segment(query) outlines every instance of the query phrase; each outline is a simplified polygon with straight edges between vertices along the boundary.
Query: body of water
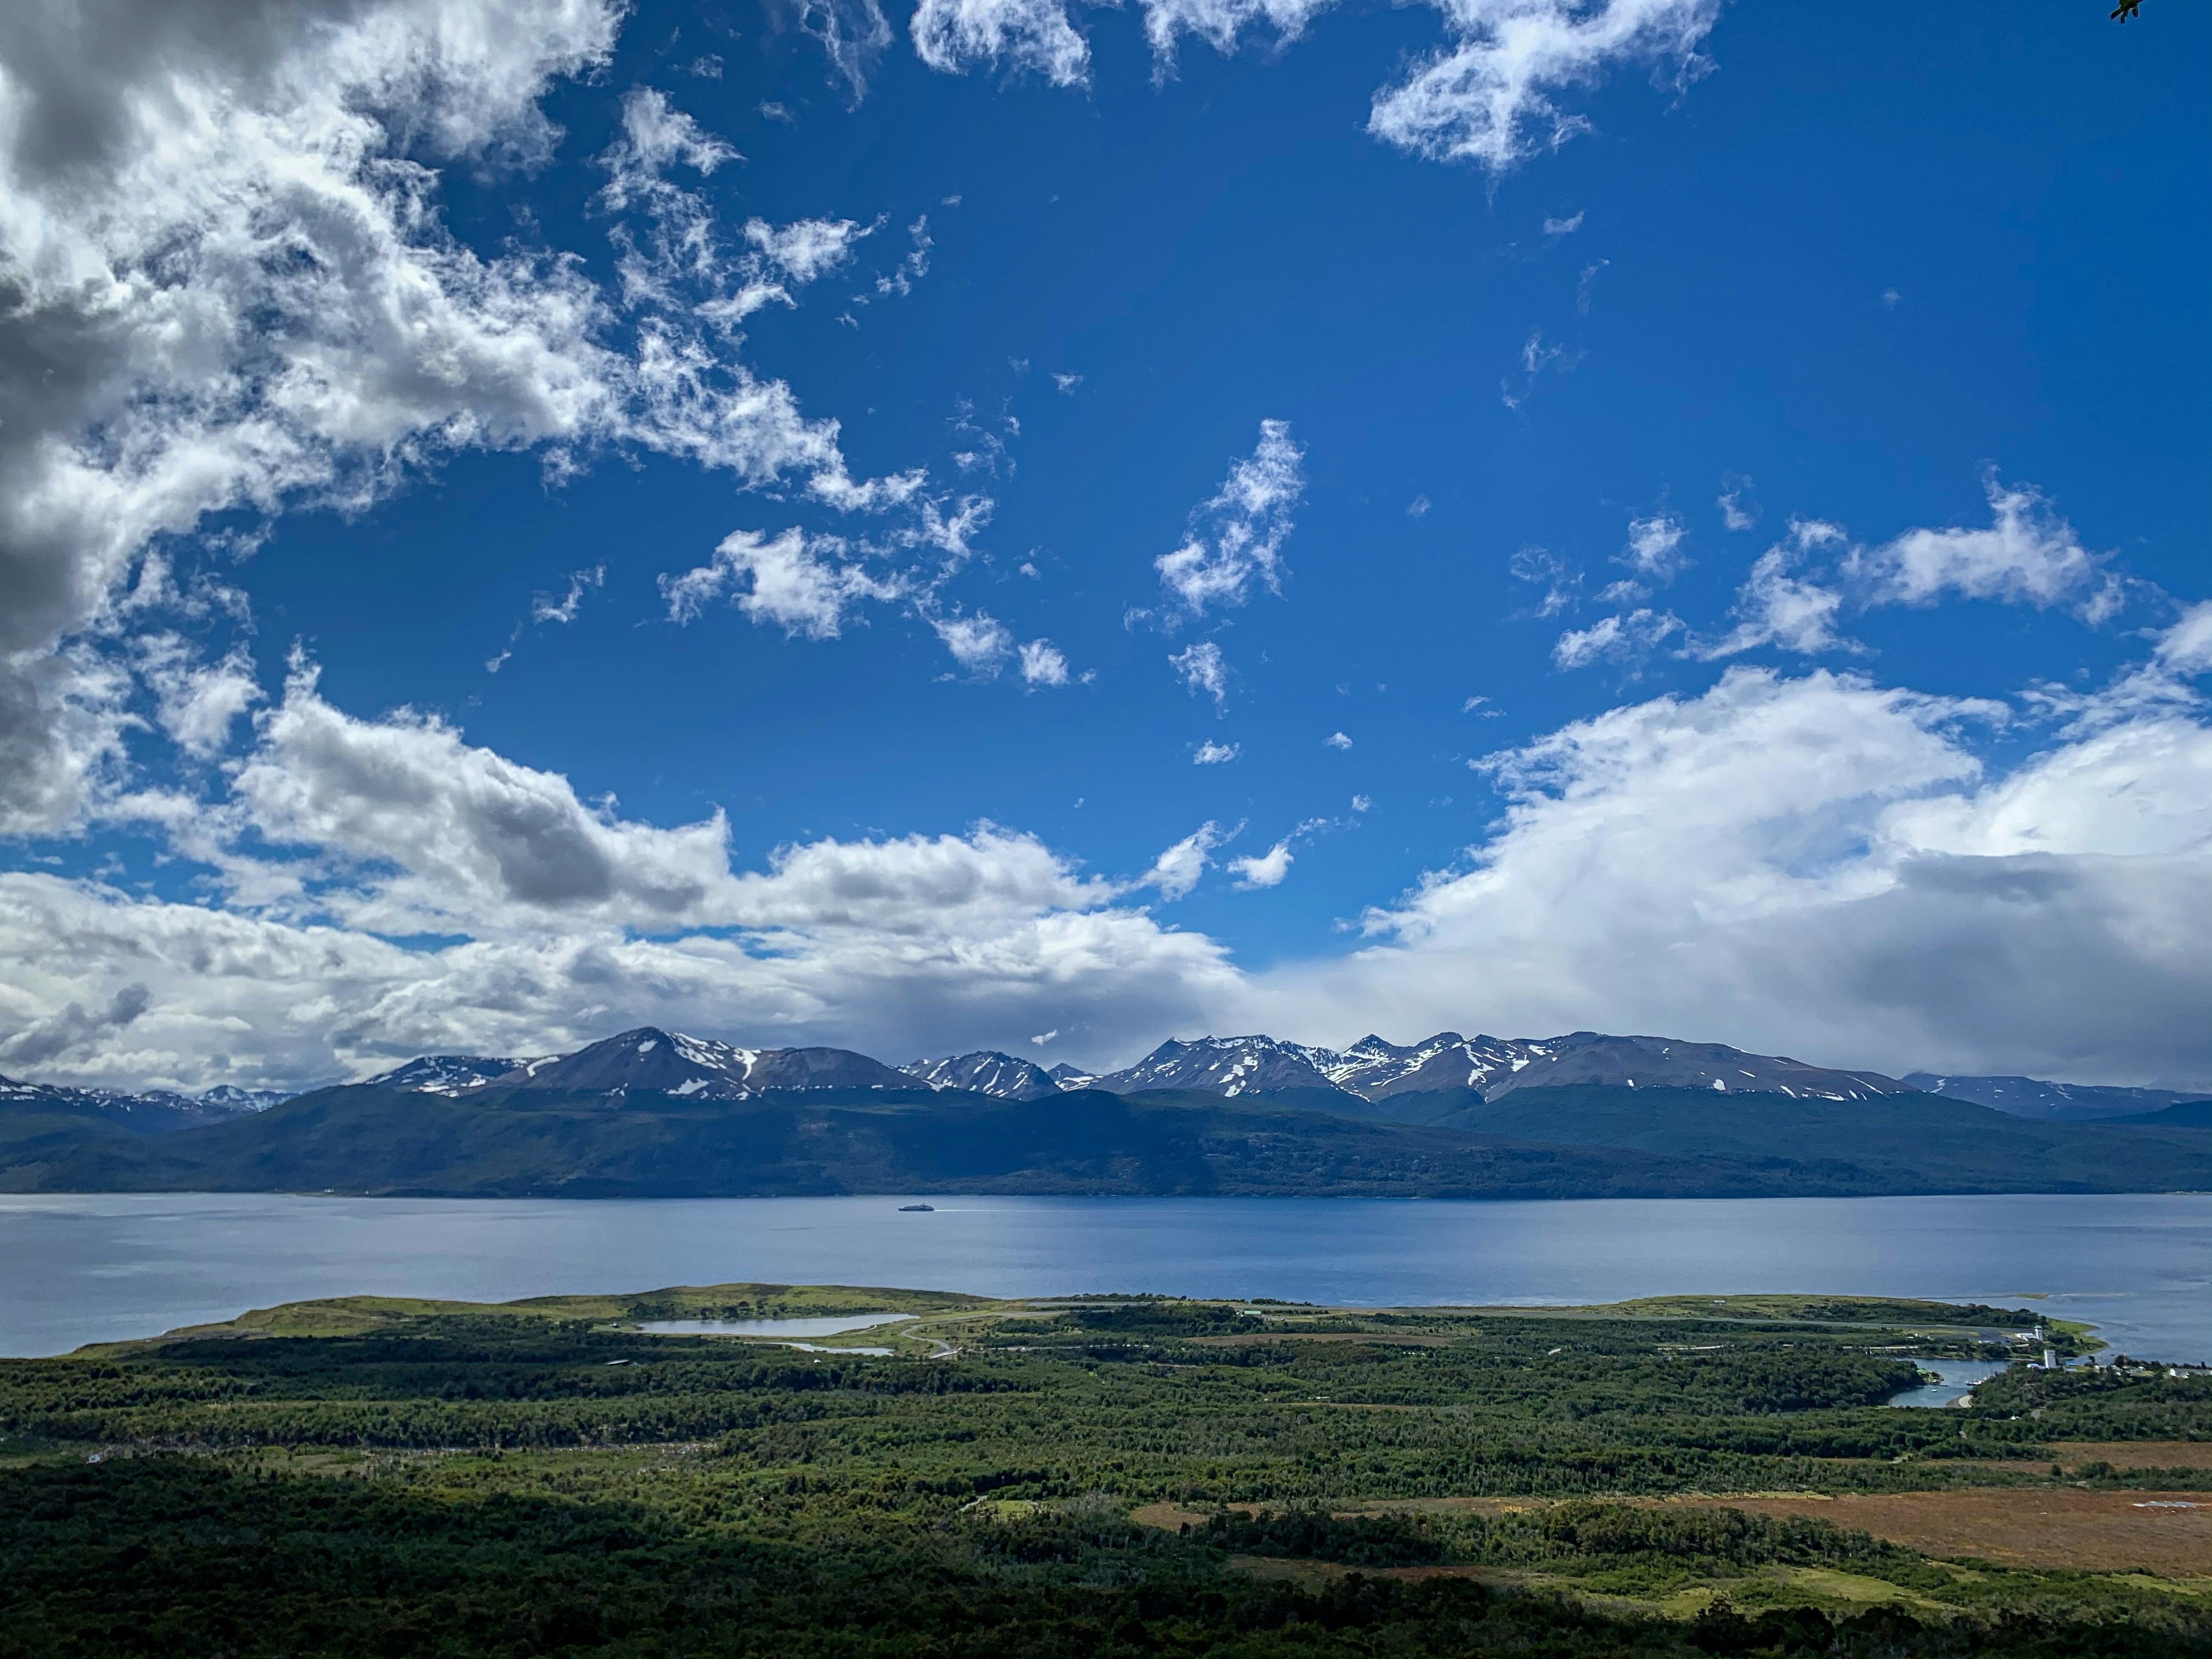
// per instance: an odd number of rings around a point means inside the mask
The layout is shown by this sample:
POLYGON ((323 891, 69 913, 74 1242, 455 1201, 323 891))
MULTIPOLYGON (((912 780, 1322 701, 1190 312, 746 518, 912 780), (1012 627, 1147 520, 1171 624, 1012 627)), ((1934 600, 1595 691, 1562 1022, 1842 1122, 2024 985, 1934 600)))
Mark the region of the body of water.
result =
POLYGON ((1966 1396, 1978 1383, 2008 1369, 2007 1363, 1982 1361, 1923 1360, 1918 1362, 1921 1370, 1936 1375, 1942 1382, 1917 1388, 1892 1397, 1887 1403, 1896 1407, 1948 1407, 1966 1396))
POLYGON ((732 1281, 892 1285, 1012 1296, 1146 1291, 1375 1305, 1585 1304, 1670 1293, 1807 1291, 2033 1304, 2051 1316, 2094 1321, 2116 1350, 2174 1361, 2212 1358, 2212 1196, 2173 1194, 1488 1202, 1278 1199, 941 1198, 928 1213, 902 1213, 900 1196, 574 1201, 386 1200, 264 1194, 0 1195, 0 1355, 37 1355, 232 1317, 250 1307, 357 1292, 493 1301, 558 1292, 626 1291, 732 1281))

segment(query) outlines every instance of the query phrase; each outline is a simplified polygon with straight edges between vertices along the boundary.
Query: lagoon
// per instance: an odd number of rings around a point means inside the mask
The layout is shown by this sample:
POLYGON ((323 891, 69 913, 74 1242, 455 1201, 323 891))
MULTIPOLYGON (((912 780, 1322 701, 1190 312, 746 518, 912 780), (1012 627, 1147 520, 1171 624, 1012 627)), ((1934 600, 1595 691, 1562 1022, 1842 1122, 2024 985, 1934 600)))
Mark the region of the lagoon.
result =
POLYGON ((2051 1317, 2092 1321, 2115 1350, 2173 1361, 2212 1359, 2212 1194, 2008 1195, 1850 1199, 1460 1201, 1338 1199, 943 1197, 931 1212, 901 1212, 902 1196, 592 1200, 366 1199, 273 1194, 0 1194, 0 1355, 39 1355, 228 1318, 254 1306, 358 1292, 480 1300, 744 1280, 907 1286, 1012 1296, 1141 1291, 1376 1305, 1586 1304, 1668 1293, 1810 1291, 2021 1304, 2027 1297, 2051 1317))

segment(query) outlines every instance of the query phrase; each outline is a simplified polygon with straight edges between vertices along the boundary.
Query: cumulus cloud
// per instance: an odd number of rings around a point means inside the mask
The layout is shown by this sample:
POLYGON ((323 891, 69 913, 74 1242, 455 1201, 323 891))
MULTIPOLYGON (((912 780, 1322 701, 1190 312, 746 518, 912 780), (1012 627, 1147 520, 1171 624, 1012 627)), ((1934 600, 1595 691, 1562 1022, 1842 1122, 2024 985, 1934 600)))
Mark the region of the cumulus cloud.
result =
POLYGON ((1216 642, 1206 641, 1194 643, 1182 651, 1170 655, 1168 660, 1191 693, 1210 695, 1219 707, 1225 708, 1229 670, 1220 648, 1216 642))
POLYGON ((236 721, 262 699, 250 654, 240 645, 213 664, 200 660, 195 648, 173 633, 142 636, 137 642, 140 673, 155 694, 158 722, 171 739, 189 756, 204 761, 228 748, 236 721))
POLYGON ((1340 750, 1349 750, 1353 745, 1352 740, 1343 732, 1338 731, 1334 732, 1322 741, 1325 746, 1340 750))
POLYGON ((0 1060, 18 1066, 39 1066, 122 1030, 145 1012, 151 996, 145 984, 132 982, 118 990, 104 1008, 88 1011, 80 1002, 71 1001, 56 1013, 41 1018, 0 1042, 0 1060))
POLYGON ((1286 1034, 1360 1030, 1385 1012, 1395 1029, 1605 1030, 1707 1035, 1754 1049, 1845 1066, 1996 1072, 2197 1086, 2212 1081, 2212 1037, 2200 1017, 2212 980, 2202 945, 2212 905, 2212 730, 2171 710, 2053 746, 2002 776, 1989 773, 1977 739, 2002 706, 1919 695, 1824 671, 1795 678, 1737 666, 1701 696, 1663 696, 1575 723, 1488 763, 1507 807, 1498 830, 1398 902, 1368 917, 1372 945, 1344 961, 1260 975, 1237 1012, 1286 1034))
POLYGON ((1250 890, 1277 887, 1286 878, 1294 858, 1288 838, 1277 842, 1264 854, 1231 860, 1226 866, 1237 878, 1236 885, 1241 890, 1250 890))
MULTIPOLYGON (((2212 738, 2202 702, 2118 707, 2001 773, 1983 757, 2004 705, 1885 688, 1858 676, 1732 667, 1703 695, 1661 696, 1569 725, 1485 762, 1504 811, 1465 859, 1365 919, 1368 943, 1347 957, 1240 975, 1214 940, 1164 928, 1127 901, 1139 885, 1187 897, 1226 836, 1210 822, 1164 852, 1134 884, 1089 875, 1032 837, 982 824, 963 835, 793 846, 739 869, 720 818, 664 830, 585 801, 567 779, 492 755, 427 715, 359 721, 328 706, 303 671, 264 714, 211 864, 231 905, 179 904, 44 874, 0 874, 0 1039, 53 1075, 128 1085, 306 1080, 427 1050, 547 1051, 647 1020, 755 1042, 831 1042, 897 1054, 939 1042, 1002 1044, 1024 1030, 1079 1030, 1086 1058, 1104 1062, 1177 1026, 1255 1028, 1319 1042, 1367 1029, 1632 1030, 1710 1037, 1830 1063, 2201 1085, 2212 1079, 2212 1042, 2200 1017, 2212 980, 2200 945, 2212 920, 2212 738)), ((2212 608, 2195 607, 2166 629, 2139 672, 2212 671, 2212 608)), ((1231 870, 1248 887, 1281 879, 1304 826, 1231 870)))
POLYGON ((1196 886, 1210 860, 1210 854, 1226 837, 1218 824, 1209 820, 1191 834, 1170 846, 1161 854, 1147 872, 1142 883, 1157 888, 1164 900, 1174 901, 1187 896, 1196 886))
POLYGON ((1842 592, 1795 572, 1808 556, 1843 540, 1837 526, 1817 521, 1792 521, 1788 540, 1768 550, 1753 565, 1732 607, 1737 625, 1719 640, 1697 644, 1693 653, 1711 660, 1768 645, 1808 655, 1857 648, 1838 634, 1837 624, 1845 601, 1842 592))
POLYGON ((2039 492, 2030 487, 2008 487, 1993 477, 1986 483, 1992 521, 1987 528, 1915 528, 1877 546, 1853 544, 1842 526, 1820 520, 1792 520, 1786 538, 1756 561, 1734 605, 1736 626, 1724 636, 1695 645, 1692 653, 1711 659, 1765 646, 1809 654, 1859 648, 1838 631, 1846 608, 1862 611, 1893 605, 1926 607, 1953 598, 2051 608, 2063 606, 2093 626, 2112 619, 2126 604, 2129 585, 2081 545, 2078 537, 2039 492))
POLYGON ((1227 763, 1238 758, 1241 754, 1241 744, 1221 744, 1207 741, 1200 744, 1193 752, 1193 763, 1198 765, 1213 765, 1227 763))
POLYGON ((2160 664, 2179 673, 2195 676, 2212 672, 2212 601, 2204 601, 2190 607, 2172 627, 2158 638, 2157 654, 2160 664))
POLYGON ((1243 605, 1255 582, 1279 593, 1280 549, 1292 530, 1291 513, 1304 492, 1303 448, 1290 438, 1288 423, 1273 419, 1262 421, 1260 441, 1252 456, 1234 462, 1219 492, 1194 512, 1190 532, 1182 546, 1154 562, 1170 598, 1191 615, 1202 614, 1209 606, 1243 605))
POLYGON ((1089 44, 1073 25, 1061 0, 921 0, 913 15, 910 32, 917 55, 933 69, 951 74, 982 66, 1037 74, 1057 87, 1076 87, 1088 82, 1089 44))
POLYGON ((359 929, 172 903, 40 874, 0 874, 0 945, 25 963, 0 1005, 22 1033, 28 1009, 113 1008, 112 986, 149 988, 145 1012, 42 1063, 41 1074, 118 1085, 204 1087, 221 1081, 296 1084, 339 1074, 364 1075, 415 1053, 547 1053, 646 1022, 753 1043, 836 1043, 895 1055, 938 1044, 1004 1045, 1019 1030, 1081 1030, 1087 1045, 1118 1054, 1198 1019, 1207 995, 1236 978, 1219 946, 1202 935, 1166 930, 1030 838, 983 826, 966 836, 810 844, 779 850, 762 870, 737 878, 736 931, 647 937, 585 927, 518 932, 430 949, 410 949, 359 929))
POLYGON ((1556 96, 1568 88, 1593 84, 1618 65, 1644 63, 1680 87, 1702 69, 1697 49, 1718 18, 1720 0, 1438 0, 1453 44, 1416 62, 1405 79, 1376 95, 1368 128, 1377 137, 1433 160, 1472 161, 1498 173, 1543 150, 1556 149, 1590 126, 1586 118, 1561 107, 1556 96))
POLYGON ((838 637, 854 607, 865 600, 896 600, 910 590, 898 576, 871 574, 841 538, 808 535, 794 527, 773 538, 749 530, 734 531, 718 545, 708 564, 658 579, 670 620, 682 625, 697 617, 708 605, 726 596, 755 623, 781 626, 788 635, 818 640, 838 637))
POLYGON ((117 773, 129 686, 86 637, 127 631, 125 592, 157 541, 186 536, 221 512, 268 516, 300 503, 360 508, 459 449, 540 450, 557 473, 592 447, 635 445, 729 471, 748 485, 802 473, 816 495, 859 504, 870 488, 847 477, 835 422, 807 420, 782 382, 763 380, 703 333, 693 288, 720 282, 702 210, 664 176, 672 167, 710 172, 732 153, 654 94, 629 99, 602 205, 644 212, 643 240, 617 224, 624 289, 618 308, 567 252, 514 243, 484 254, 452 235, 438 211, 442 169, 524 165, 548 153, 554 131, 538 106, 553 82, 606 63, 623 8, 605 0, 306 0, 301 4, 148 7, 119 0, 0 11, 0 832, 55 831, 82 821, 88 791, 117 773))
POLYGON ((1864 586, 1869 605, 1927 605, 1954 596, 2047 608, 2073 601, 2085 608, 2090 620, 2103 620, 2113 602, 2098 559, 2083 549, 2072 529, 2033 488, 2007 487, 1992 476, 1986 487, 1993 520, 1987 528, 1915 529, 1880 547, 1855 549, 1841 562, 1844 575, 1864 586))

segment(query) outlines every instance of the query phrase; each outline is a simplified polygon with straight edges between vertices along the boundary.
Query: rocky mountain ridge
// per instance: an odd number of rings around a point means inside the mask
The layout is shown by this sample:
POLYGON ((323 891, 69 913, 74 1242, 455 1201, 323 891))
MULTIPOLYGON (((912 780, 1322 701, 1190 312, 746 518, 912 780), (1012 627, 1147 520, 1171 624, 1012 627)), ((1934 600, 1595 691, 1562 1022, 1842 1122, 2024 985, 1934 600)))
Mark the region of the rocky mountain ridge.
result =
POLYGON ((2015 1076, 1956 1076, 1912 1072, 1904 1080, 1924 1092, 1989 1106, 2014 1115, 2057 1122, 2085 1122, 2128 1119, 2212 1098, 2212 1091, 2191 1091, 2137 1087, 2070 1085, 2015 1076))
POLYGON ((132 1094, 111 1090, 27 1083, 0 1076, 0 1106, 100 1118, 137 1133, 158 1133, 254 1115, 293 1097, 288 1092, 246 1090, 222 1085, 198 1096, 160 1090, 132 1094))
MULTIPOLYGON (((926 1058, 896 1068, 861 1053, 830 1048, 747 1048, 643 1026, 567 1053, 526 1058, 445 1054, 420 1056, 365 1080, 367 1086, 449 1097, 504 1090, 616 1095, 640 1092, 713 1100, 744 1100, 768 1091, 817 1089, 947 1090, 1024 1103, 1082 1089, 1121 1095, 1189 1090, 1227 1097, 1299 1095, 1324 1109, 1428 1121, 1453 1093, 1492 1103, 1521 1090, 1578 1085, 1771 1093, 1818 1101, 1856 1101, 1923 1092, 1975 1102, 2014 1115, 2065 1122, 2118 1117, 2201 1097, 2176 1091, 2051 1084, 2023 1078, 1945 1076, 1917 1072, 1904 1080, 1673 1038, 1581 1031, 1536 1040, 1443 1031, 1414 1044, 1395 1044, 1373 1033, 1340 1050, 1282 1041, 1261 1034, 1167 1041, 1132 1065, 1101 1074, 989 1050, 926 1058)), ((0 1103, 105 1117, 137 1133, 162 1133, 264 1110, 292 1096, 224 1085, 195 1097, 161 1090, 137 1094, 0 1080, 0 1103)))

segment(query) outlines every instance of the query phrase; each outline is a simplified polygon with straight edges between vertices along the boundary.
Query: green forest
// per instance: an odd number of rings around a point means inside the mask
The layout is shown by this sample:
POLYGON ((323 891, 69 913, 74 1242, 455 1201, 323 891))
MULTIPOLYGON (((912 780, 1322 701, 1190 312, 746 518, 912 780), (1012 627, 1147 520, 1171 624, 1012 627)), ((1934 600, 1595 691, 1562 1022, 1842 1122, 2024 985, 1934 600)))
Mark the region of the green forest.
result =
POLYGON ((2065 1501, 2185 1522, 2212 1490, 2212 1380, 2132 1362, 2057 1372, 2015 1363, 1954 1409, 1891 1409, 1883 1402, 1923 1380, 1919 1360, 2091 1350, 2092 1337, 2021 1309, 1808 1297, 1674 1298, 1588 1310, 1349 1310, 1114 1296, 1012 1303, 916 1291, 731 1285, 485 1306, 357 1297, 259 1311, 226 1325, 0 1365, 0 1655, 1009 1655, 2212 1654, 2212 1568, 2150 1560, 2037 1565, 1911 1546, 1778 1506, 1974 1503, 2030 1516, 2065 1501), (647 1322, 872 1313, 908 1317, 795 1349, 747 1336, 653 1333, 647 1322))

